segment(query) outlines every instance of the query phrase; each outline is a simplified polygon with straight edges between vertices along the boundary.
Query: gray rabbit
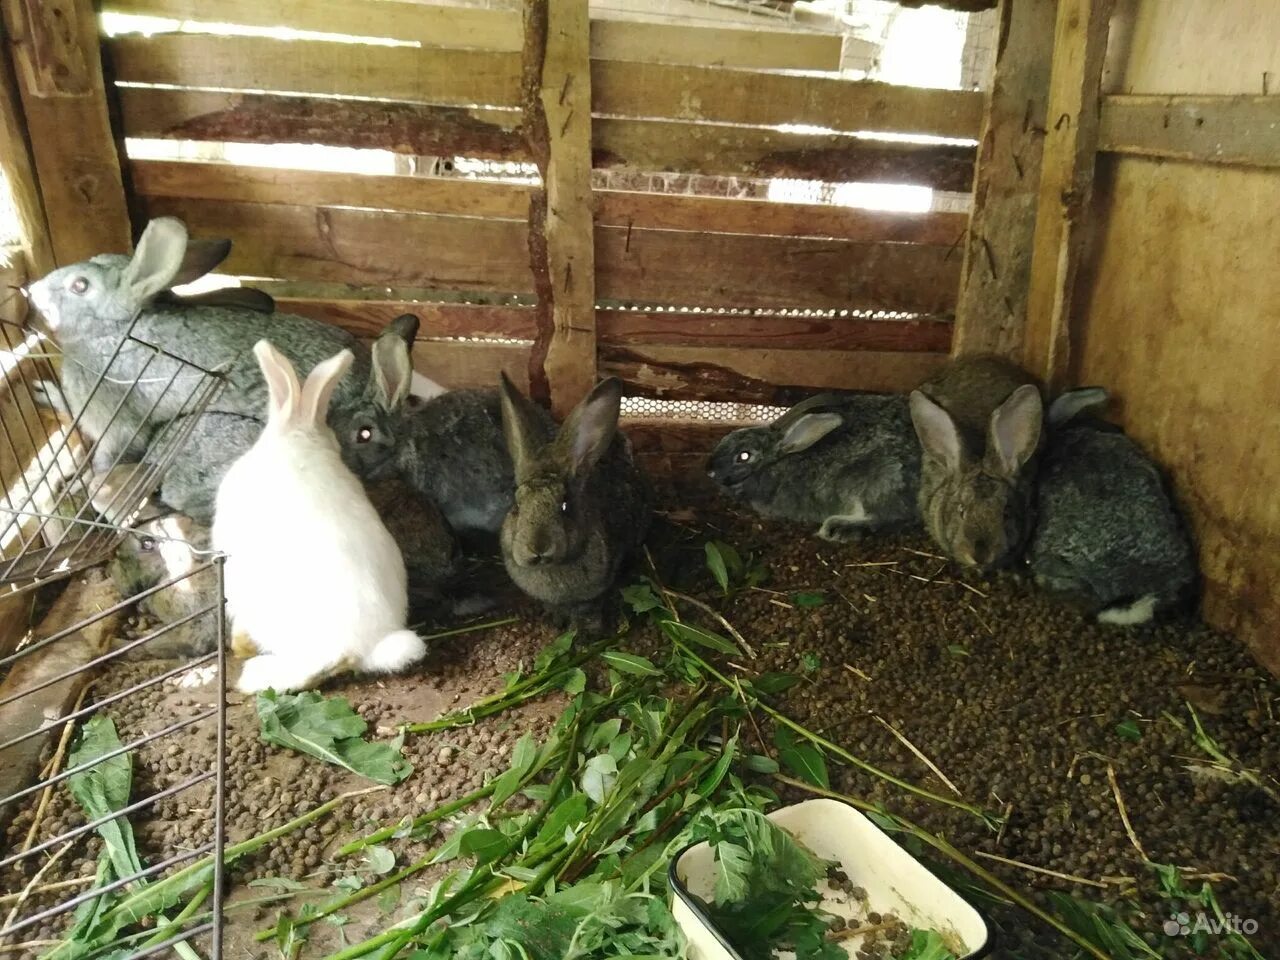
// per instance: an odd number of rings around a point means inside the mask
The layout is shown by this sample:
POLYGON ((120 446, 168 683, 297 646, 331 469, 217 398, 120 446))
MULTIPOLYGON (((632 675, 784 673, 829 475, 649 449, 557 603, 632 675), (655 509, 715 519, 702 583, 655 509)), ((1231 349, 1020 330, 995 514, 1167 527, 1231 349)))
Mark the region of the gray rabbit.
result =
MULTIPOLYGON (((118 462, 141 459, 196 416, 187 444, 164 478, 162 496, 168 505, 202 523, 211 519, 216 488, 227 468, 258 439, 266 406, 266 388, 251 350, 254 343, 267 336, 294 365, 308 369, 345 348, 355 355, 352 374, 341 381, 331 407, 335 418, 346 417, 369 401, 370 352, 354 336, 334 326, 299 316, 263 313, 270 301, 254 290, 240 295, 224 292, 187 299, 176 298, 169 289, 196 278, 226 257, 226 243, 189 242, 185 225, 172 217, 149 222, 132 257, 108 253, 52 272, 29 288, 31 299, 63 353, 62 388, 70 412, 81 414, 81 425, 94 442, 94 468, 102 472, 118 462), (190 401, 201 376, 175 358, 200 368, 223 372, 226 385, 205 411, 193 415, 190 401)), ((348 449, 346 459, 359 463, 348 449)))
POLYGON ((951 559, 983 571, 1010 565, 1021 557, 1032 526, 1035 462, 1042 440, 1043 400, 1033 377, 1012 363, 993 356, 960 357, 910 395, 910 412, 923 451, 920 509, 927 531, 951 559))
POLYGON ((920 447, 913 430, 906 397, 894 395, 864 394, 841 396, 826 394, 805 399, 769 424, 734 430, 720 441, 710 456, 708 473, 728 494, 744 501, 763 516, 819 524, 818 536, 833 541, 851 540, 861 534, 919 523, 918 505, 921 463, 920 447))
POLYGON ((1121 429, 1090 414, 1107 402, 1106 392, 1100 388, 1083 388, 1062 394, 1049 409, 1049 439, 1037 476, 1037 523, 1027 551, 1029 568, 1039 586, 1071 599, 1100 622, 1121 625, 1140 624, 1193 602, 1198 573, 1193 547, 1162 472, 1121 429))
POLYGON ((515 470, 515 503, 502 525, 501 542, 504 565, 518 588, 544 604, 555 618, 566 620, 585 632, 598 632, 605 627, 607 597, 625 561, 642 544, 652 517, 652 493, 634 461, 628 441, 617 429, 622 385, 615 377, 602 381, 570 413, 550 440, 543 429, 544 414, 502 375, 501 382, 503 427, 515 470))

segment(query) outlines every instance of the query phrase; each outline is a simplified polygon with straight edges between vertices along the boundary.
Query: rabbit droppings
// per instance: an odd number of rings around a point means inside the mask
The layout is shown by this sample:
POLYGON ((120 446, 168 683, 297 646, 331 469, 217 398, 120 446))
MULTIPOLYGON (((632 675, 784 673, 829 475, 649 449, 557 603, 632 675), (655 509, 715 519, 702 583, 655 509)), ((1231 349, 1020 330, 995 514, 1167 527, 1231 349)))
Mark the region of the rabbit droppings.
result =
POLYGON ((237 687, 244 692, 304 689, 345 668, 392 673, 424 657, 424 641, 405 627, 407 612, 406 571, 402 555, 353 472, 342 462, 336 438, 326 423, 326 413, 337 383, 352 365, 352 352, 344 350, 317 365, 300 388, 293 366, 265 339, 253 347, 268 387, 267 423, 256 443, 229 468, 218 490, 213 533, 213 546, 227 555, 225 578, 227 606, 236 634, 246 636, 259 654, 246 662, 237 687))

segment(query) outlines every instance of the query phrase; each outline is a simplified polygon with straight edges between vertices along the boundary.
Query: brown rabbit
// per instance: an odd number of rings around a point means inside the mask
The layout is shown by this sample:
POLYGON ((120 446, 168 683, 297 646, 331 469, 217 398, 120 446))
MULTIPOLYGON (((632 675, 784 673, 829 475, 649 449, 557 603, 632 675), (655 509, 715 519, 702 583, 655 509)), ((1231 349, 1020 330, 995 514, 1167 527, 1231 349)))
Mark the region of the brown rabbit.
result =
POLYGON ((1014 364, 995 356, 956 357, 946 368, 910 395, 911 414, 923 451, 920 509, 927 530, 949 558, 984 571, 1010 564, 1020 557, 1033 524, 1034 460, 1041 443, 1043 406, 1040 390, 1032 376, 1014 364))

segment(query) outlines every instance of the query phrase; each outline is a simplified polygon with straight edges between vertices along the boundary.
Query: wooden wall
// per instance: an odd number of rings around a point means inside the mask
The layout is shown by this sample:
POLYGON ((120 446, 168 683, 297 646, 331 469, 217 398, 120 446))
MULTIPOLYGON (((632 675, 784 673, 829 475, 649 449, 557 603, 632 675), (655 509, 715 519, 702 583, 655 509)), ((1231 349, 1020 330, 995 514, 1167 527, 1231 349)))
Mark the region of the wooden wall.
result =
MULTIPOLYGON (((1236 632, 1271 670, 1280 672, 1280 267, 1280 149, 1271 135, 1270 168, 1101 154, 1095 187, 1096 230, 1077 296, 1081 304, 1072 380, 1108 385, 1118 399, 1118 414, 1127 430, 1169 468, 1196 530, 1206 582, 1205 615, 1214 624, 1236 632)), ((1263 102, 1273 133, 1280 116, 1280 37, 1274 0, 1139 0, 1122 5, 1114 25, 1104 87, 1114 94, 1277 95, 1273 105, 1263 102)), ((1267 135, 1255 119, 1248 128, 1234 126, 1215 139, 1224 144, 1245 134, 1267 135)))

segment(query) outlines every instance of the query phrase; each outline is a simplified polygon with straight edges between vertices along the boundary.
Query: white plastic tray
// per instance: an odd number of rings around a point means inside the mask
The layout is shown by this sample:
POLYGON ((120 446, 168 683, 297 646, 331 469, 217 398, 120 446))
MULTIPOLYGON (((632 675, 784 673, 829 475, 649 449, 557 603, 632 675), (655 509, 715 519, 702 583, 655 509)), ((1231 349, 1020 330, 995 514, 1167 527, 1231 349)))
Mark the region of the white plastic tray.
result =
MULTIPOLYGON (((936 930, 962 960, 983 956, 991 949, 987 923, 974 908, 852 806, 834 800, 816 799, 778 809, 768 817, 821 858, 838 862, 853 885, 866 890, 867 903, 823 907, 845 916, 850 925, 863 925, 866 911, 895 916, 909 927, 936 930)), ((709 902, 714 897, 715 867, 711 848, 704 842, 688 847, 674 858, 668 875, 674 894, 673 913, 689 943, 688 960, 742 960, 739 955, 713 926, 691 894, 709 902)), ((852 938, 841 943, 851 957, 856 955, 862 938, 852 938)))

